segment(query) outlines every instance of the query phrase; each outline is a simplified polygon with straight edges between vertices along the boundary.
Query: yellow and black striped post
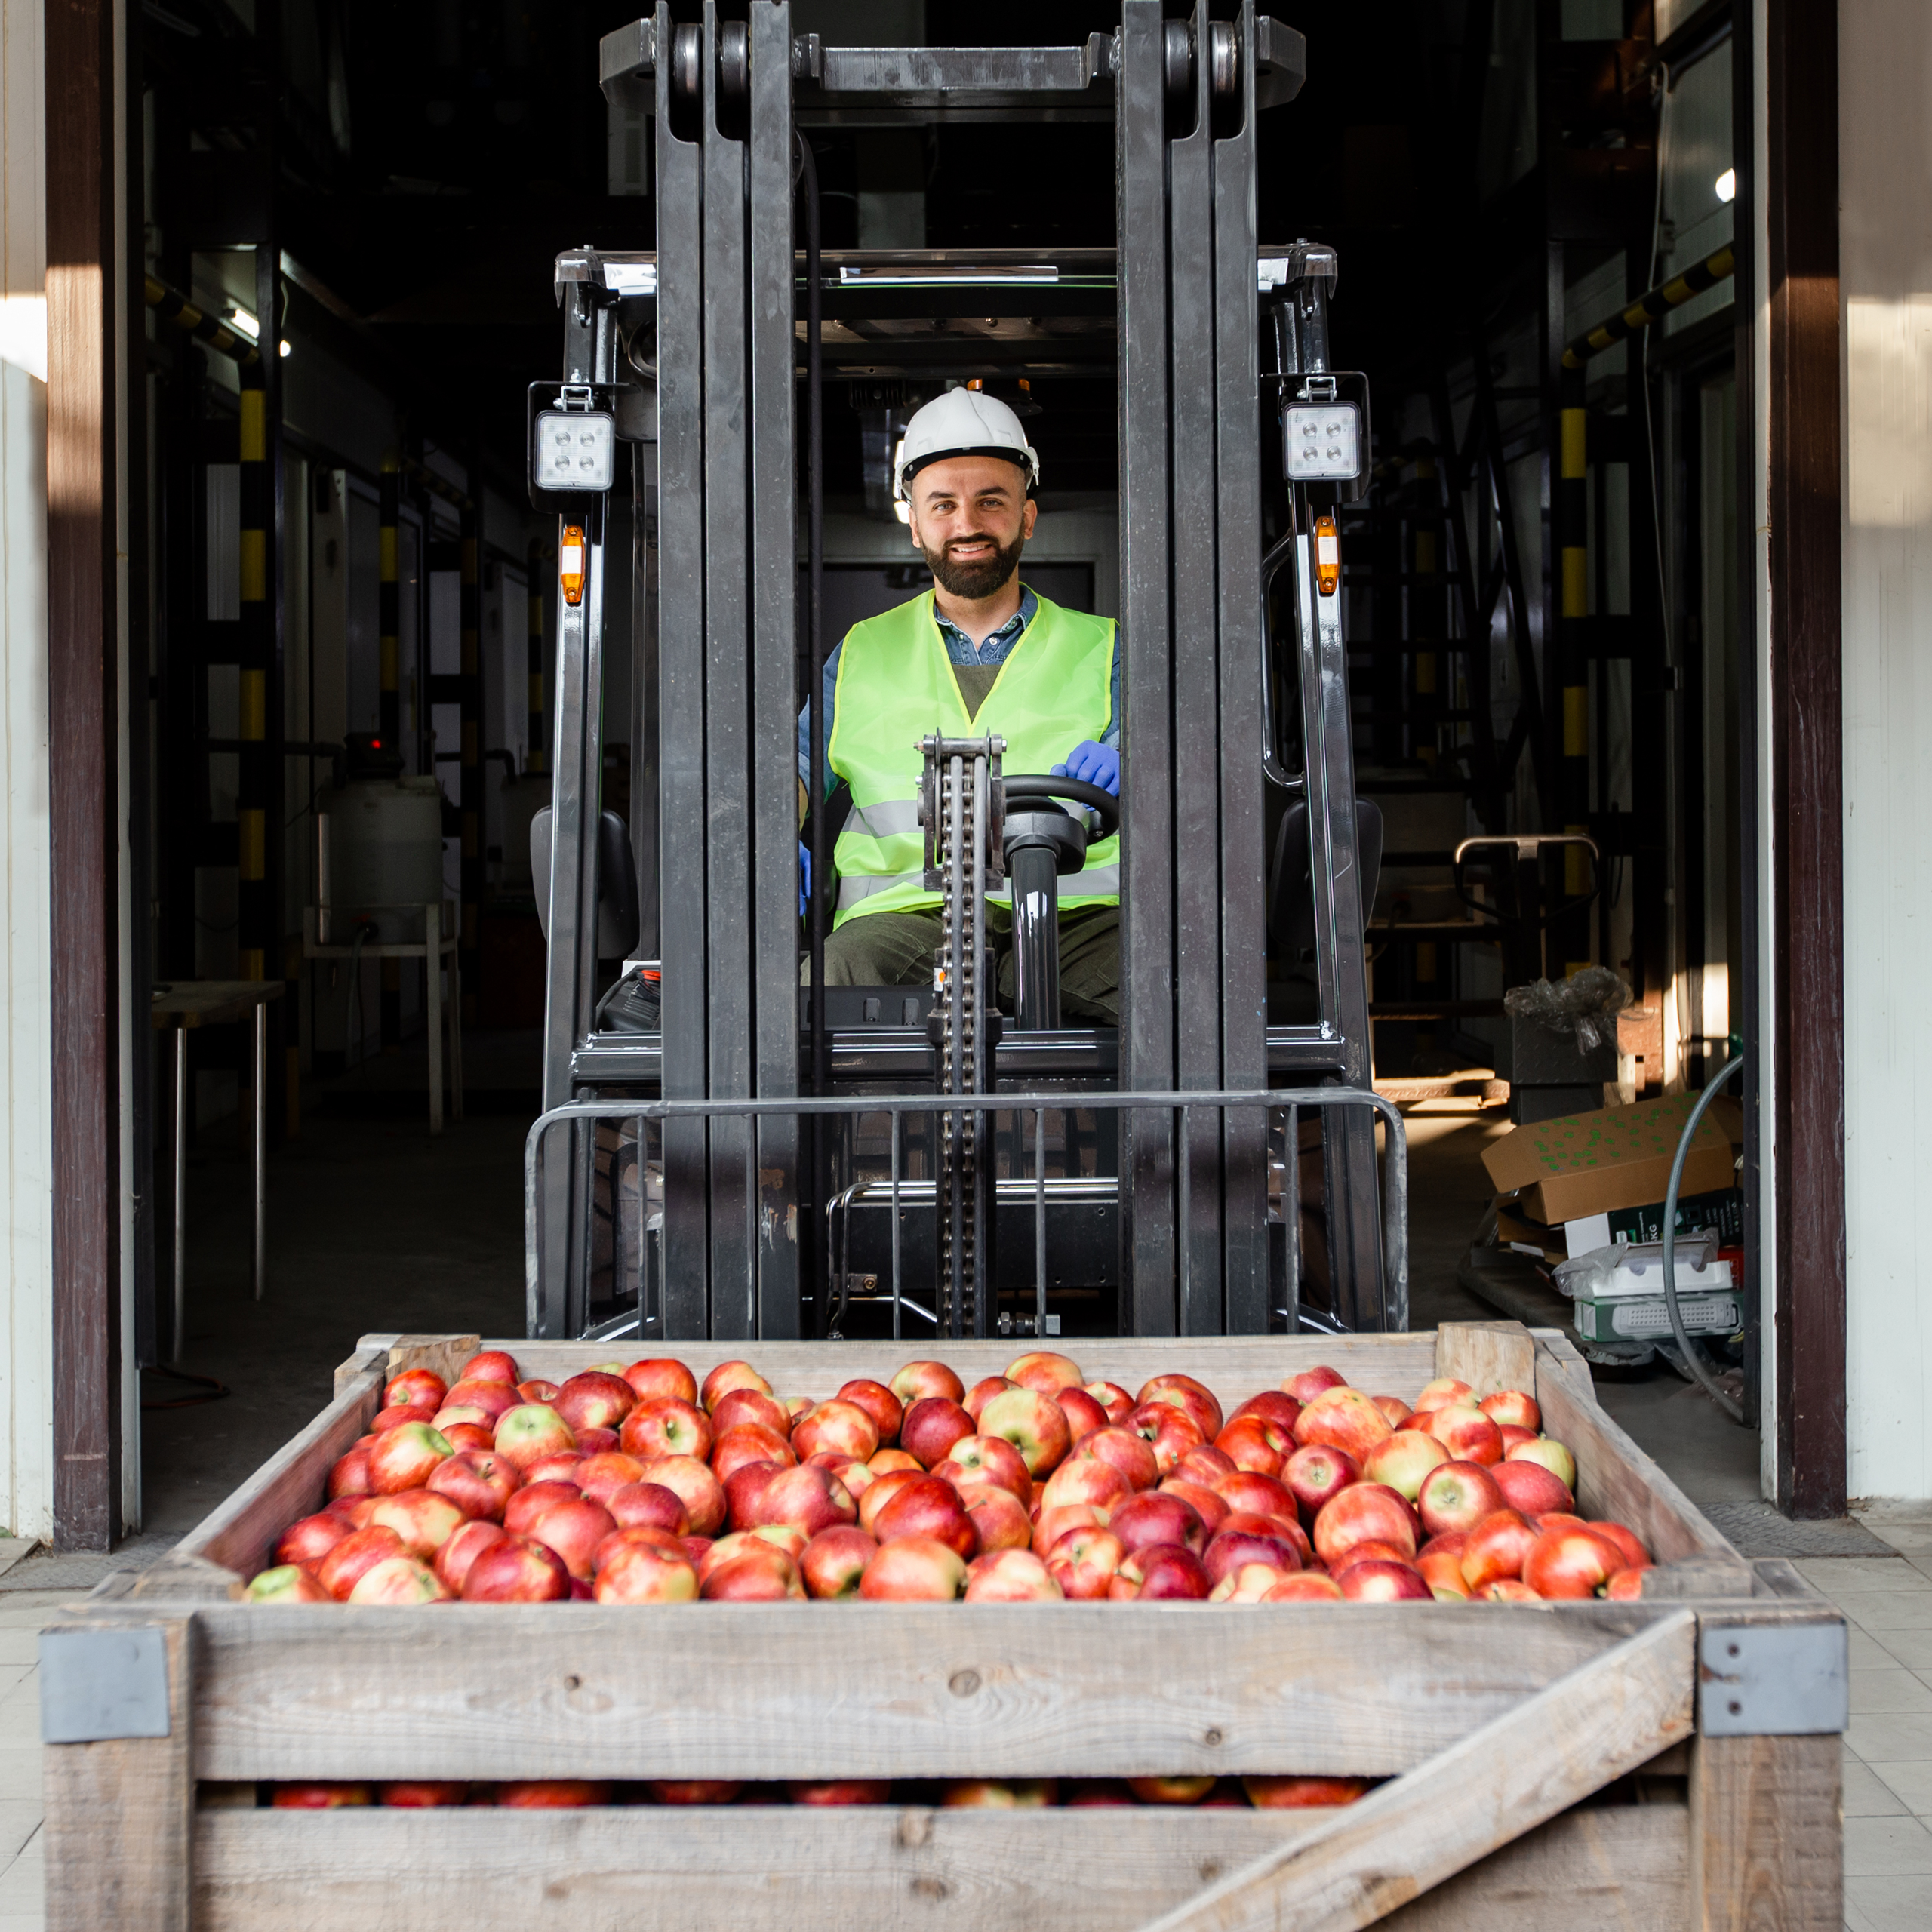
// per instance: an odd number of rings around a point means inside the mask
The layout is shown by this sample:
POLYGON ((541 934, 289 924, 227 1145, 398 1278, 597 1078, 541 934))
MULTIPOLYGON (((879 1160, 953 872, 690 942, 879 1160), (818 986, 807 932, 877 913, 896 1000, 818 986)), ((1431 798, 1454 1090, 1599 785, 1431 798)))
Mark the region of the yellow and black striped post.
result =
POLYGON ((481 486, 478 475, 459 512, 460 743, 459 805, 460 817, 460 918, 459 955, 463 982, 463 1023, 474 1020, 478 988, 477 964, 478 928, 483 884, 481 747, 481 681, 480 666, 478 494, 481 486))
MULTIPOLYGON (((1560 380, 1560 459, 1557 500, 1560 579, 1559 654, 1561 699, 1561 753, 1558 765, 1558 794, 1566 833, 1586 833, 1589 804, 1590 713, 1587 644, 1589 598, 1587 411, 1582 368, 1571 368, 1566 357, 1560 380)), ((1552 937, 1564 943, 1562 955, 1565 974, 1587 964, 1587 922, 1578 917, 1564 919, 1552 937)), ((1581 847, 1564 848, 1564 896, 1577 898, 1589 890, 1588 854, 1581 847)))
POLYGON ((378 611, 379 663, 378 733, 384 751, 401 751, 401 722, 399 681, 400 644, 399 527, 400 460, 392 454, 384 458, 380 478, 378 611))
POLYGON ((547 747, 543 663, 545 622, 543 546, 533 539, 527 550, 528 744, 525 764, 525 772, 540 772, 546 769, 547 747))
POLYGON ((238 332, 205 313, 184 295, 150 274, 145 277, 145 301, 155 311, 158 319, 191 334, 245 368, 260 363, 259 348, 238 332))
POLYGON ((271 955, 280 964, 277 912, 271 897, 269 878, 268 811, 270 791, 268 737, 269 682, 274 649, 275 611, 270 540, 274 501, 270 466, 267 398, 260 359, 242 366, 238 426, 240 653, 238 736, 242 743, 237 808, 238 974, 245 980, 263 980, 271 955))

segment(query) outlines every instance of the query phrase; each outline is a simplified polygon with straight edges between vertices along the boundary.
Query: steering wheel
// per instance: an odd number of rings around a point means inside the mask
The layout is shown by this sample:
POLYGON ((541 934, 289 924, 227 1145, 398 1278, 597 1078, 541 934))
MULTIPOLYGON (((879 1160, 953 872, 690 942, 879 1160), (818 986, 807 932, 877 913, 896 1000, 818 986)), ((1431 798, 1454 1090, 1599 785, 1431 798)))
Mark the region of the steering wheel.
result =
POLYGON ((1095 811, 1101 820, 1101 837, 1112 836, 1119 827, 1119 801, 1116 796, 1091 783, 1061 775, 1005 775, 1003 779, 1005 798, 1008 810, 1023 802, 1070 801, 1095 811))

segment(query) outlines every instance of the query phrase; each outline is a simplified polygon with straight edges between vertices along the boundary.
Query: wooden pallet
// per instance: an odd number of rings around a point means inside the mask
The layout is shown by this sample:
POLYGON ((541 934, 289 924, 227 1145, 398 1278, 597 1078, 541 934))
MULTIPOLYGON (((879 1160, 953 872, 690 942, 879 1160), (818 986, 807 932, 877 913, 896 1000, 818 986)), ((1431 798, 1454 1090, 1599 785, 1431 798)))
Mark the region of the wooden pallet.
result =
MULTIPOLYGON (((421 1363, 448 1375, 480 1344, 472 1337, 368 1337, 339 1373, 335 1401, 158 1566, 111 1581, 51 1627, 113 1639, 133 1626, 160 1632, 168 1730, 46 1746, 47 1900, 50 1932, 391 1932, 569 1923, 575 1932, 777 1932, 900 1921, 940 1932, 1018 1932, 1048 1915, 1088 1932, 1398 1926, 1826 1932, 1843 1922, 1837 1734, 1703 1735, 1698 1647, 1716 1632, 1773 1628, 1844 1650, 1843 1620, 1786 1564, 1747 1564, 1592 1400, 1586 1371, 1559 1337, 1506 1322, 1446 1325, 1438 1336, 1081 1342, 1082 1367, 1131 1389, 1161 1368, 1197 1374, 1226 1404, 1324 1361, 1367 1390, 1411 1397, 1436 1374, 1535 1391, 1549 1430, 1577 1451, 1582 1508, 1627 1521, 1660 1560, 1643 1602, 1556 1604, 448 1605, 431 1611, 253 1607, 232 1601, 289 1521, 320 1506, 328 1466, 364 1430, 388 1375, 421 1363), (572 1812, 233 1810, 209 1802, 214 1786, 278 1780, 1109 1777, 1201 1773, 1332 1774, 1389 1779, 1355 1806, 1329 1812, 621 1807, 572 1812)), ((780 1391, 823 1394, 853 1375, 888 1376, 911 1350, 860 1342, 743 1347, 780 1391)), ((613 1353, 609 1344, 506 1343, 528 1373, 558 1379, 613 1353)), ((969 1380, 1004 1366, 1012 1344, 948 1344, 937 1352, 969 1380)), ((678 1352, 698 1374, 735 1351, 695 1343, 678 1352)))

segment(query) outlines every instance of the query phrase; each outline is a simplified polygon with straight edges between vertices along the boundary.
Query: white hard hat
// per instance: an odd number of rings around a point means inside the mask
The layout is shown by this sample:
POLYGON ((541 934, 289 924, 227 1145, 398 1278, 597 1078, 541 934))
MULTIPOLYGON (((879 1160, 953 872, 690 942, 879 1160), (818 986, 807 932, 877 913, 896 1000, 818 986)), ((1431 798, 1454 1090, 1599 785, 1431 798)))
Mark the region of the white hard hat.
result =
POLYGON ((983 392, 961 387, 947 391, 921 408, 910 420, 899 448, 894 480, 895 497, 909 500, 908 485, 912 476, 931 462, 946 457, 971 454, 991 455, 1014 462, 1026 471, 1029 488, 1038 486, 1040 463, 1014 410, 1003 401, 983 392))

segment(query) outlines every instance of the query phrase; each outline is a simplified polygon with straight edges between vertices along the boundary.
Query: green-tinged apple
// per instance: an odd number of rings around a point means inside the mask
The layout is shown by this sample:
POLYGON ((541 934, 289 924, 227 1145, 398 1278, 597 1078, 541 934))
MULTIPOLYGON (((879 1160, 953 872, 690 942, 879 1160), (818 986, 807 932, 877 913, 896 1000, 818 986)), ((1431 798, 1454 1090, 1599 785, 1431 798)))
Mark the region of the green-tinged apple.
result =
POLYGON ((446 1438, 423 1421, 405 1423, 380 1434, 368 1452, 369 1487, 373 1494, 389 1494, 423 1487, 438 1464, 455 1452, 446 1438))
POLYGON ((1438 1601, 1468 1601, 1472 1594, 1461 1572, 1460 1556, 1448 1551, 1423 1552, 1417 1555, 1415 1564, 1438 1601))
POLYGON ((1057 1802, 1057 1782, 1053 1780, 1003 1780, 964 1779, 948 1780, 941 1786, 941 1808, 1011 1810, 1048 1808, 1057 1802))
POLYGON ((802 1458, 826 1452, 842 1455, 862 1462, 877 1452, 881 1444, 879 1432, 870 1411, 855 1402, 835 1397, 818 1405, 794 1426, 792 1439, 793 1448, 802 1458))
POLYGON ((1566 1445, 1555 1438, 1545 1436, 1520 1445, 1510 1452, 1509 1460, 1540 1464, 1552 1471, 1574 1492, 1576 1487, 1576 1466, 1574 1457, 1566 1445))
POLYGON ((548 1456, 574 1449, 574 1433, 555 1409, 545 1404, 525 1404, 505 1412, 497 1424, 494 1442, 495 1451, 521 1473, 548 1456))
POLYGON ((413 1555, 395 1555, 384 1559, 361 1574, 346 1599, 352 1605, 405 1607, 449 1601, 451 1594, 429 1566, 413 1555))
POLYGON ((1338 1585, 1326 1574, 1304 1571, 1281 1579, 1265 1593, 1262 1601, 1266 1603, 1340 1600, 1342 1593, 1338 1585))
POLYGON ((1414 1404, 1415 1413, 1422 1414, 1452 1406, 1472 1404, 1475 1399, 1475 1391, 1469 1383, 1454 1377, 1440 1377, 1429 1382, 1418 1395, 1414 1404))
POLYGON ((383 1497, 371 1512, 370 1522, 392 1528, 402 1540, 406 1552, 419 1558, 429 1558, 467 1519, 463 1511, 448 1497, 423 1488, 383 1497))
POLYGON ((246 1592, 246 1601, 251 1604, 273 1605, 325 1603, 334 1601, 330 1594, 305 1567, 291 1562, 261 1571, 251 1580, 246 1592))
POLYGON ((864 1567, 860 1585, 860 1596, 869 1601, 952 1601, 962 1595, 966 1585, 967 1565, 954 1548, 929 1537, 909 1536, 883 1542, 864 1567))
POLYGON ((1371 1451, 1363 1463, 1363 1479, 1394 1487, 1411 1501, 1414 1501, 1429 1471, 1452 1459, 1446 1447, 1433 1436, 1417 1431, 1400 1429, 1371 1451))
POLYGON ((1012 1444, 1000 1438, 977 1435, 955 1441, 944 1462, 935 1468, 934 1473, 945 1473, 947 1480, 958 1481, 961 1472, 966 1480, 989 1482, 1011 1492, 1023 1504, 1030 1504, 1033 1494, 1033 1482, 1023 1457, 1012 1444))
POLYGON ((1326 1446, 1343 1450, 1360 1463, 1367 1453, 1393 1432, 1388 1420, 1365 1394, 1345 1386, 1327 1391, 1306 1405, 1297 1423, 1294 1433, 1299 1446, 1326 1446))
POLYGON ((1574 1506, 1574 1494, 1553 1471, 1538 1463, 1526 1460, 1512 1461, 1506 1459, 1491 1466, 1489 1472, 1506 1503, 1531 1518, 1550 1512, 1568 1512, 1574 1506))
POLYGON ((651 1544, 625 1543, 611 1551, 598 1571, 594 1585, 595 1600, 603 1604, 683 1603, 697 1601, 699 1592, 696 1569, 687 1559, 651 1544))
POLYGON ((904 1407, 909 1408, 919 1400, 934 1397, 958 1402, 964 1393, 964 1386, 957 1375, 943 1363, 919 1359, 906 1364, 892 1376, 888 1386, 904 1407))
POLYGON ((1508 1425, 1527 1429, 1534 1434, 1541 1427, 1541 1410, 1534 1395, 1519 1389, 1499 1390, 1481 1398, 1477 1406, 1500 1426, 1508 1425))
POLYGON ((315 1567, 316 1581, 337 1601, 346 1601, 361 1575, 381 1561, 407 1553, 399 1534, 387 1527, 373 1524, 355 1531, 328 1551, 315 1567))
POLYGON ((843 1524, 820 1531, 806 1547, 798 1564, 808 1592, 815 1599, 846 1601, 857 1598, 866 1564, 878 1547, 876 1540, 855 1525, 843 1524))
POLYGON ((1090 1525, 1072 1528, 1060 1537, 1045 1557, 1047 1570, 1067 1598, 1081 1601, 1103 1600, 1127 1554, 1118 1538, 1107 1529, 1090 1525))
POLYGON ((1448 1531, 1471 1531, 1485 1518, 1505 1506, 1505 1500, 1491 1471, 1479 1464, 1451 1461, 1438 1466, 1426 1475, 1415 1500, 1424 1531, 1432 1537, 1448 1531))
POLYGON ((1195 1805, 1208 1796, 1217 1781, 1214 1775, 1130 1777, 1125 1781, 1135 1797, 1143 1804, 1166 1805, 1195 1805))
POLYGON ((1061 1389, 1081 1388, 1086 1378, 1078 1366, 1063 1355, 1047 1351, 1032 1351, 1019 1355, 1004 1370, 1005 1377, 1014 1383, 1051 1396, 1061 1389))
POLYGON ((705 1459, 709 1457, 717 1433, 709 1417, 695 1404, 676 1396, 660 1395, 643 1398, 626 1417, 620 1432, 620 1448, 643 1461, 660 1456, 683 1455, 705 1459))

